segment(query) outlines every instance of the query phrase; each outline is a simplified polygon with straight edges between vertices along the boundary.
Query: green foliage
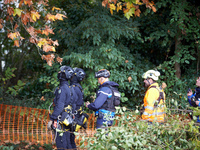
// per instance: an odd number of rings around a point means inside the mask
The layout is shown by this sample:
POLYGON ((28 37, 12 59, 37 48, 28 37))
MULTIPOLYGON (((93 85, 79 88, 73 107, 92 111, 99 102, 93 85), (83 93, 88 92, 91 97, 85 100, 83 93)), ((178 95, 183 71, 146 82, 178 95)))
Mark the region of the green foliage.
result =
POLYGON ((37 143, 30 143, 23 141, 19 142, 17 144, 15 143, 4 143, 4 144, 0 146, 0 150, 12 150, 25 149, 29 149, 36 150, 41 149, 48 150, 53 149, 54 146, 51 144, 46 144, 42 145, 37 143))
MULTIPOLYGON (((81 137, 81 143, 80 148, 95 149, 124 149, 182 149, 197 149, 200 147, 199 142, 199 133, 197 127, 193 126, 194 122, 187 122, 187 120, 180 121, 178 116, 173 117, 169 115, 166 120, 165 124, 160 124, 153 121, 153 124, 149 124, 146 122, 138 119, 138 115, 131 111, 126 112, 119 110, 121 112, 121 116, 116 118, 117 122, 118 122, 117 126, 113 126, 107 129, 98 129, 96 134, 92 137, 81 137), (84 145, 84 141, 87 141, 88 145, 84 145)), ((80 138, 78 135, 77 138, 78 140, 80 138)))

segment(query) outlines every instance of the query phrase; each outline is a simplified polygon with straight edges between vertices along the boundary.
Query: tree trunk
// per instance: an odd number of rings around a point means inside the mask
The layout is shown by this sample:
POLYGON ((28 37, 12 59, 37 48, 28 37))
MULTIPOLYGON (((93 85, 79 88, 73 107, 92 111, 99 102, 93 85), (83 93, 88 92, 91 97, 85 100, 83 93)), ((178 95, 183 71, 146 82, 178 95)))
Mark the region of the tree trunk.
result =
MULTIPOLYGON (((179 48, 181 44, 181 35, 179 33, 181 32, 179 31, 178 30, 177 35, 175 38, 175 54, 177 58, 181 57, 178 55, 178 53, 180 50, 180 48, 179 48)), ((181 74, 180 63, 176 62, 175 61, 175 66, 174 66, 176 71, 175 76, 176 74, 176 77, 180 79, 181 78, 181 74)))

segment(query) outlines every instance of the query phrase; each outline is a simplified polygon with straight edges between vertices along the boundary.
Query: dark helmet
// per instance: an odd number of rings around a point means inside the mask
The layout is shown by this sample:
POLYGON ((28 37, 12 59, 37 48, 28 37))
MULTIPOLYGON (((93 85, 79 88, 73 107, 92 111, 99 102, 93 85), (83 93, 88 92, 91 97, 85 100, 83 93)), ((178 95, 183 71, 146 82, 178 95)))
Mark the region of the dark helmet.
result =
POLYGON ((72 75, 73 77, 74 71, 71 67, 67 66, 61 66, 60 68, 61 72, 64 72, 66 77, 66 79, 71 79, 72 75))
POLYGON ((95 72, 95 78, 106 77, 104 78, 109 78, 110 76, 110 72, 108 70, 104 69, 101 70, 97 71, 99 72, 95 72))
POLYGON ((85 77, 86 74, 83 69, 79 68, 72 68, 74 69, 74 73, 78 80, 78 81, 82 81, 85 77))

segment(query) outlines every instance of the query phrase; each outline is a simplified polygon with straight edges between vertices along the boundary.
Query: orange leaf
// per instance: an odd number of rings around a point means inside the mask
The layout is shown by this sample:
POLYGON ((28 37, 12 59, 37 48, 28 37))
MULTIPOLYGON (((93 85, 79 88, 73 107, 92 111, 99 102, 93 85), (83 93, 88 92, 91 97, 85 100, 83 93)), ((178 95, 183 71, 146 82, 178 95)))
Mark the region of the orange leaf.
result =
POLYGON ((27 22, 28 23, 30 18, 30 14, 28 13, 24 14, 22 14, 21 17, 23 19, 21 19, 25 26, 26 24, 27 26, 27 22))
POLYGON ((4 28, 3 27, 2 23, 1 25, 0 23, 0 29, 4 28))
POLYGON ((30 35, 35 35, 35 30, 32 26, 28 28, 27 27, 27 31, 28 31, 30 35))
POLYGON ((53 30, 51 29, 47 26, 45 26, 45 30, 42 31, 42 34, 45 34, 47 36, 50 34, 54 34, 53 30))
POLYGON ((43 95, 40 99, 41 101, 45 101, 45 99, 43 95))
POLYGON ((13 39, 17 37, 17 34, 15 33, 8 33, 7 37, 8 35, 8 39, 9 38, 13 40, 13 39))
POLYGON ((14 13, 14 9, 12 7, 8 7, 7 10, 8 14, 11 15, 14 13))
POLYGON ((14 46, 20 47, 19 46, 19 40, 14 40, 14 46))
POLYGON ((55 58, 54 54, 50 54, 46 55, 42 55, 42 59, 47 61, 47 64, 50 66, 52 66, 53 61, 54 63, 54 58, 55 58))
POLYGON ((29 40, 30 42, 36 44, 37 43, 37 39, 32 37, 30 37, 29 40))
POLYGON ((61 58, 58 56, 56 60, 58 60, 56 61, 60 63, 61 66, 62 64, 63 58, 61 58))
POLYGON ((65 15, 61 14, 60 15, 59 13, 55 15, 55 19, 59 20, 63 20, 63 17, 67 18, 65 15))
POLYGON ((18 26, 18 24, 15 24, 14 29, 15 31, 18 26))
POLYGON ((130 61, 126 60, 125 59, 125 63, 128 63, 130 61))
POLYGON ((103 2, 102 0, 102 6, 105 7, 106 7, 107 3, 108 5, 108 0, 104 0, 103 2))
POLYGON ((47 52, 51 51, 55 51, 55 47, 51 46, 47 44, 46 44, 44 45, 43 46, 43 51, 47 52))
POLYGON ((32 0, 25 0, 24 3, 26 6, 28 3, 29 8, 33 3, 32 0))
POLYGON ((135 16, 136 16, 140 17, 140 13, 141 13, 140 9, 136 9, 135 12, 135 16))
POLYGON ((128 81, 131 82, 132 78, 133 77, 128 77, 128 81))
POLYGON ((53 42, 54 47, 55 46, 59 46, 58 41, 59 40, 57 40, 53 42))

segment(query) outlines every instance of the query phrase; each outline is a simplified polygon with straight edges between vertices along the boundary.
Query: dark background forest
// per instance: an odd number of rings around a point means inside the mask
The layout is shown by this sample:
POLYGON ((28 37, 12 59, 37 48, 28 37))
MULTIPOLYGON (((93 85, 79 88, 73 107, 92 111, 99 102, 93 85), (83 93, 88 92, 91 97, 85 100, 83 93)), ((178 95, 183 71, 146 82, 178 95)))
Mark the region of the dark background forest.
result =
MULTIPOLYGON (((154 0, 156 11, 155 13, 144 5, 139 6, 141 11, 140 16, 131 16, 128 20, 122 11, 114 11, 112 15, 108 8, 102 6, 102 1, 96 0, 58 0, 60 1, 49 0, 49 6, 53 6, 61 8, 67 17, 62 21, 57 21, 53 23, 54 33, 50 38, 58 40, 59 45, 56 49, 56 54, 63 58, 62 65, 77 67, 84 69, 86 73, 86 77, 81 84, 84 90, 84 101, 93 101, 95 96, 95 92, 98 85, 97 81, 94 77, 94 73, 100 69, 108 69, 111 73, 110 80, 120 83, 119 90, 122 94, 122 101, 121 105, 134 110, 141 105, 145 91, 143 84, 142 74, 146 71, 152 69, 157 69, 161 74, 159 83, 165 82, 168 86, 165 90, 167 97, 166 102, 169 104, 177 103, 179 108, 187 108, 188 104, 186 94, 188 88, 194 89, 197 76, 199 75, 200 48, 199 44, 200 40, 200 18, 199 1, 195 0, 154 0)), ((51 66, 47 65, 41 58, 35 45, 29 42, 25 38, 24 42, 20 43, 20 47, 13 47, 13 41, 8 38, 5 30, 1 30, 0 35, 1 39, 0 54, 0 86, 0 103, 40 108, 47 109, 53 100, 54 96, 53 92, 58 85, 57 74, 61 65, 56 62, 51 66)), ((5 15, 2 10, 0 13, 1 19, 5 15)))

